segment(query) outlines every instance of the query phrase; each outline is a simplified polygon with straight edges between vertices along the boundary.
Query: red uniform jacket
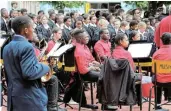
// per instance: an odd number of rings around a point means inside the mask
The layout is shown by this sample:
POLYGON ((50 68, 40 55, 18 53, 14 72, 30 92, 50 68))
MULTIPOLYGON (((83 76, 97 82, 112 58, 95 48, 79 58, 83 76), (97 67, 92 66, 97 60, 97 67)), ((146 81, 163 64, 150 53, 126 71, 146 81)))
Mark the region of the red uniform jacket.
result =
POLYGON ((52 48, 53 48, 55 44, 56 43, 52 40, 48 42, 48 47, 46 51, 48 54, 52 48))
POLYGON ((76 46, 74 54, 74 56, 76 60, 78 70, 81 74, 85 74, 89 72, 88 71, 89 63, 93 62, 95 60, 90 51, 88 47, 86 46, 88 45, 84 45, 82 44, 76 43, 75 46, 76 46))
POLYGON ((132 69, 135 70, 135 67, 134 62, 130 53, 131 52, 126 51, 123 47, 119 46, 115 46, 117 47, 113 50, 112 57, 118 59, 127 59, 128 60, 130 64, 132 69))
MULTIPOLYGON (((162 47, 154 53, 153 56, 153 60, 167 60, 171 61, 171 45, 162 45, 164 46, 160 46, 162 47)), ((164 83, 171 82, 171 73, 169 74, 157 74, 157 82, 164 83)))
POLYGON ((104 40, 100 40, 95 44, 94 49, 97 55, 100 57, 104 56, 111 57, 111 49, 110 51, 111 47, 111 43, 109 42, 105 42, 104 40))
POLYGON ((156 29, 155 33, 155 37, 154 40, 158 48, 159 47, 163 45, 163 44, 160 38, 161 38, 162 34, 165 32, 171 32, 171 15, 163 19, 162 20, 159 25, 156 29))

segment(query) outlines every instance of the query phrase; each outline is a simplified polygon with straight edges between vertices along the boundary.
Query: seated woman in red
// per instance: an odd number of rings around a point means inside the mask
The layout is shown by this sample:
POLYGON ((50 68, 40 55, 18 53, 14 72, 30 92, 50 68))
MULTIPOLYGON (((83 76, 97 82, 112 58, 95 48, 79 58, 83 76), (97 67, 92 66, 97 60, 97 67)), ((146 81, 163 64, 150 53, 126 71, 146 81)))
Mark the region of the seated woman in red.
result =
MULTIPOLYGON (((113 49, 112 57, 116 59, 127 59, 129 61, 130 65, 134 72, 136 68, 135 69, 134 62, 130 53, 131 52, 129 52, 123 48, 127 48, 129 43, 128 38, 126 35, 127 34, 122 33, 118 33, 115 37, 115 42, 116 46, 114 50, 113 49)), ((141 89, 140 85, 141 86, 140 84, 136 84, 135 88, 136 86, 137 98, 137 102, 139 106, 140 104, 141 99, 140 94, 140 87, 141 89)), ((142 75, 135 75, 135 80, 140 80, 141 76, 142 75)))
POLYGON ((115 38, 115 42, 116 46, 114 50, 113 49, 112 57, 118 59, 127 59, 128 60, 130 64, 132 69, 135 70, 135 68, 133 60, 131 55, 130 52, 129 52, 123 48, 127 48, 129 43, 128 36, 127 38, 126 34, 122 33, 118 33, 115 38))

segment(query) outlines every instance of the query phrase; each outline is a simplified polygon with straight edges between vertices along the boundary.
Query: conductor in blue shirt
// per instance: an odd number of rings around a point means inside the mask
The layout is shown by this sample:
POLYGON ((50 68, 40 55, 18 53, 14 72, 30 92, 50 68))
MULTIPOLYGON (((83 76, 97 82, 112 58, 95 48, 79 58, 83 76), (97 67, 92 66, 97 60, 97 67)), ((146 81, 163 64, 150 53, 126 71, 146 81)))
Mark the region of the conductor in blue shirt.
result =
POLYGON ((7 45, 5 47, 3 51, 3 56, 5 71, 6 71, 8 90, 8 97, 7 110, 10 111, 47 111, 47 104, 48 100, 46 90, 42 85, 41 80, 40 78, 49 72, 50 68, 46 65, 43 64, 38 61, 34 52, 33 46, 27 41, 33 39, 33 23, 31 19, 29 17, 25 16, 21 16, 15 18, 12 23, 12 27, 15 32, 16 35, 14 35, 13 40, 7 45))

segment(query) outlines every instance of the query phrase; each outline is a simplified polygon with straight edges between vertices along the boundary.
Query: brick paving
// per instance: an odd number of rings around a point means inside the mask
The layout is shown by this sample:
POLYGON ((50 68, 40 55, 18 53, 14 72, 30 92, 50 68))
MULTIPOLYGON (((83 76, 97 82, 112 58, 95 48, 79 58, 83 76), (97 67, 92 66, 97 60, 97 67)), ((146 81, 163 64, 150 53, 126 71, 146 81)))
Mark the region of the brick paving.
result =
MULTIPOLYGON (((72 109, 68 107, 67 106, 67 111, 78 111, 78 104, 74 105, 70 105, 75 109, 72 109)), ((142 111, 148 111, 148 102, 143 103, 143 104, 142 108, 143 106, 142 111)), ((129 106, 122 106, 122 109, 117 108, 119 109, 116 111, 129 111, 129 106)), ((86 95, 88 103, 90 103, 90 91, 86 91, 86 95)), ((165 108, 163 109, 168 109, 168 111, 171 111, 171 105, 166 105, 161 107, 165 108)), ((136 105, 134 106, 133 107, 133 111, 140 111, 140 107, 136 105)), ((99 104, 97 104, 99 108, 100 109, 94 110, 92 111, 101 111, 101 105, 99 104)), ((94 100, 95 104, 97 101, 95 98, 96 91, 95 89, 93 95, 94 93, 94 98, 95 102, 94 100)), ((91 111, 91 109, 87 109, 83 108, 82 109, 81 111, 91 111)), ((2 107, 2 110, 0 111, 7 111, 6 107, 2 107)), ((153 108, 153 105, 151 105, 151 109, 153 110, 150 111, 154 111, 153 108)), ((64 105, 60 106, 63 107, 64 107, 64 105)), ((5 103, 4 103, 5 105, 7 104, 5 103)))

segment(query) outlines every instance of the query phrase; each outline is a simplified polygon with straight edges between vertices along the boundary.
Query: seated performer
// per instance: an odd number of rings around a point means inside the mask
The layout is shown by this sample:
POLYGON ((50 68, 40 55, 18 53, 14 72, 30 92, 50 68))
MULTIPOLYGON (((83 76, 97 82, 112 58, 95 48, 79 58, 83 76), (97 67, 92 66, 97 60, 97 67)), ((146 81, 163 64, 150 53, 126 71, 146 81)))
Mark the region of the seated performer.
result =
POLYGON ((115 42, 116 46, 114 50, 113 49, 112 57, 118 59, 122 58, 123 59, 127 59, 129 62, 133 70, 135 70, 134 62, 130 53, 131 52, 129 52, 123 48, 127 48, 129 43, 128 36, 127 38, 126 34, 122 33, 118 33, 115 38, 115 42))
POLYGON ((15 18, 12 23, 12 27, 15 32, 16 35, 14 35, 13 40, 7 45, 5 47, 3 51, 4 66, 6 71, 7 80, 8 88, 8 97, 7 110, 10 111, 47 111, 47 104, 48 100, 46 91, 41 82, 40 78, 48 73, 50 69, 49 68, 48 66, 38 62, 37 58, 36 58, 32 44, 29 43, 28 40, 32 40, 33 34, 33 23, 29 17, 25 16, 21 16, 15 18))
POLYGON ((97 59, 101 61, 102 61, 107 57, 111 57, 111 43, 109 41, 110 37, 109 32, 107 28, 104 28, 100 30, 99 34, 101 39, 95 44, 94 49, 96 53, 97 59))
MULTIPOLYGON (((49 81, 45 82, 44 82, 48 97, 48 102, 47 107, 48 111, 58 111, 57 103, 58 99, 58 78, 54 75, 53 74, 49 81)), ((36 56, 39 57, 39 56, 41 53, 41 52, 34 44, 34 42, 36 42, 34 38, 32 42, 33 42, 34 51, 36 56)))
MULTIPOLYGON (((171 49, 171 33, 166 32, 166 33, 163 34, 161 38, 161 39, 163 43, 163 44, 160 48, 160 49, 155 52, 153 56, 153 60, 158 60, 171 61, 171 51, 170 53, 171 49)), ((170 85, 171 87, 171 73, 167 74, 157 74, 157 84, 166 85, 170 85)), ((161 87, 157 87, 157 103, 158 105, 161 104, 162 89, 161 87)), ((169 93, 165 94, 169 97, 168 98, 164 98, 170 100, 171 100, 171 94, 170 96, 171 91, 170 87, 169 89, 164 89, 166 93, 167 92, 169 93), (168 94, 170 95, 167 95, 168 94)), ((157 109, 161 109, 161 107, 159 106, 157 106, 157 109)))
MULTIPOLYGON (((74 58, 75 57, 78 70, 81 75, 82 79, 86 81, 90 81, 94 82, 98 81, 98 79, 100 75, 100 63, 96 62, 90 51, 87 45, 86 44, 88 43, 89 39, 87 32, 84 30, 77 29, 79 30, 75 30, 72 34, 72 35, 75 39, 76 41, 75 46, 76 46, 74 54, 74 58)), ((88 105, 82 105, 82 107, 86 106, 90 108, 94 109, 98 108, 96 107, 98 106, 90 105, 86 104, 88 105)))
MULTIPOLYGON (((127 48, 129 43, 128 38, 126 35, 127 34, 122 33, 118 33, 115 38, 115 42, 116 46, 114 50, 113 49, 112 57, 116 59, 126 59, 128 60, 133 71, 135 71, 136 68, 135 67, 133 59, 130 53, 131 52, 129 52, 123 48, 127 48)), ((139 106, 140 104, 140 99, 141 101, 140 94, 140 84, 136 84, 137 100, 139 106)), ((140 76, 136 75, 138 76, 134 78, 139 80, 140 78, 140 76)))
POLYGON ((60 39, 61 39, 62 34, 62 30, 59 28, 55 27, 54 29, 53 27, 52 34, 53 34, 52 41, 51 39, 48 43, 48 47, 46 51, 46 53, 49 53, 50 51, 54 46, 56 42, 60 39))

